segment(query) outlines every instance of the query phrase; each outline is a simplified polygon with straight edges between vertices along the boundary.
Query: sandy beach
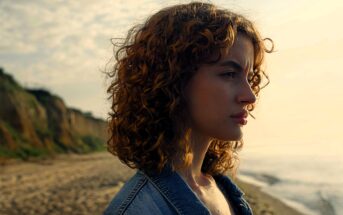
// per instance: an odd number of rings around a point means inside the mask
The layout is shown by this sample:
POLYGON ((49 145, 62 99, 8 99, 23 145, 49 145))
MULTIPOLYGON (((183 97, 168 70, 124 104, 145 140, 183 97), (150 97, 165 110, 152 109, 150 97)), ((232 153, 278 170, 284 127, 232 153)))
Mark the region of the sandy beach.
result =
MULTIPOLYGON (((61 155, 53 159, 40 161, 22 162, 11 162, 0 166, 0 215, 52 214, 71 214, 76 215, 101 214, 111 199, 124 183, 135 171, 128 168, 107 152, 102 152, 84 155, 61 155)), ((261 191, 257 186, 236 180, 240 188, 246 193, 246 197, 253 209, 255 215, 271 215, 275 214, 286 215, 297 215, 303 214, 288 206, 279 200, 261 191)))

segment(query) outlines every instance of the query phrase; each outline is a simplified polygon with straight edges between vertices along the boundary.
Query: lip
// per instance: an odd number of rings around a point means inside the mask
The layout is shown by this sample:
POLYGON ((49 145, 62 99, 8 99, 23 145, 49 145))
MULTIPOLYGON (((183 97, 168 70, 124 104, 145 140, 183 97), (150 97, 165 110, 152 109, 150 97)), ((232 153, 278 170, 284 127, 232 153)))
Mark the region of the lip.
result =
POLYGON ((235 118, 247 118, 248 114, 248 112, 246 111, 242 111, 236 114, 230 116, 232 117, 235 118))
POLYGON ((232 117, 235 122, 242 125, 246 125, 247 123, 247 119, 243 117, 232 117))
POLYGON ((248 115, 248 112, 244 110, 245 111, 242 111, 236 114, 230 116, 232 117, 235 122, 242 125, 246 125, 247 123, 247 119, 246 119, 248 115))

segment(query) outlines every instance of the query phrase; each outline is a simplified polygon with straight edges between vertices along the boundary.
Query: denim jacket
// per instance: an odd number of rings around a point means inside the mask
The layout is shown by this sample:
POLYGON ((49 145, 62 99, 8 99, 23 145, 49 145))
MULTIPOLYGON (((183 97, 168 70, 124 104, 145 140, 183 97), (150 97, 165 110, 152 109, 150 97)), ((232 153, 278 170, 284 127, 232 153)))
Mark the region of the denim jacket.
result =
MULTIPOLYGON (((113 199, 105 211, 103 215, 120 215, 124 214, 129 215, 146 215, 150 214, 167 215, 172 215, 176 214, 181 215, 209 215, 211 214, 207 207, 202 203, 196 195, 176 171, 172 171, 170 167, 166 167, 160 174, 146 174, 145 172, 138 170, 134 176, 130 180, 126 182, 122 188, 113 199)), ((230 201, 236 215, 252 215, 252 211, 247 202, 243 197, 244 193, 226 176, 222 175, 216 175, 214 178, 218 186, 226 197, 230 201)))

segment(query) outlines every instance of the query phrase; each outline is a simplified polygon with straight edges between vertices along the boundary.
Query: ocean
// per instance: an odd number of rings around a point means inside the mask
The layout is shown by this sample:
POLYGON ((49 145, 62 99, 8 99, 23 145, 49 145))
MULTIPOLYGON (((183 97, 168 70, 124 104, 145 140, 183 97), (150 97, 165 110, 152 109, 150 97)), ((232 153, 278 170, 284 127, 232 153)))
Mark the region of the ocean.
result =
MULTIPOLYGON (((291 206, 306 214, 313 215, 336 215, 343 214, 343 157, 339 156, 330 155, 306 154, 308 155, 273 154, 269 155, 265 153, 262 155, 249 153, 240 158, 239 178, 247 182, 260 186, 262 190, 276 197, 291 206)), ((326 154, 324 148, 322 154, 326 154)))

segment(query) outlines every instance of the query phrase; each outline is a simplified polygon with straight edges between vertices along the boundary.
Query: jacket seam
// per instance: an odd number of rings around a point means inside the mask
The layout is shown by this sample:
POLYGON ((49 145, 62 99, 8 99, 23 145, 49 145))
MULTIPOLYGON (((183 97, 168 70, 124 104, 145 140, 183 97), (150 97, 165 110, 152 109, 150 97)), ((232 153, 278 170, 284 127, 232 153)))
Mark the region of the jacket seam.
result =
POLYGON ((182 215, 182 214, 178 208, 178 207, 175 206, 173 202, 171 202, 169 198, 163 193, 165 192, 161 190, 154 182, 150 177, 143 172, 141 173, 144 174, 147 179, 148 180, 150 180, 148 181, 152 183, 152 184, 161 194, 171 205, 175 210, 178 213, 176 214, 182 215))
POLYGON ((138 192, 143 186, 147 181, 147 178, 144 178, 144 177, 140 179, 139 180, 136 184, 133 189, 128 196, 121 204, 119 207, 118 212, 118 214, 122 215, 132 202, 134 198, 137 194, 138 192))

